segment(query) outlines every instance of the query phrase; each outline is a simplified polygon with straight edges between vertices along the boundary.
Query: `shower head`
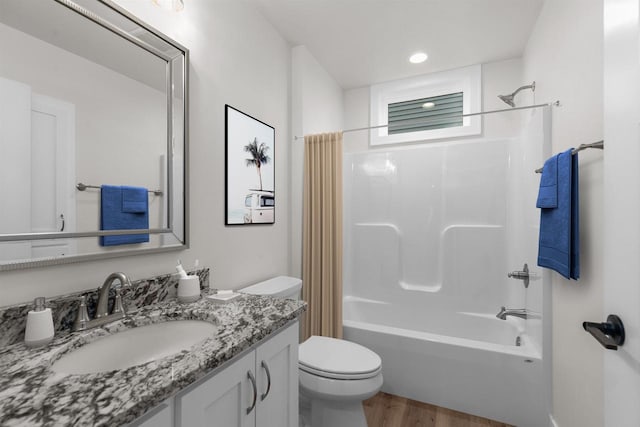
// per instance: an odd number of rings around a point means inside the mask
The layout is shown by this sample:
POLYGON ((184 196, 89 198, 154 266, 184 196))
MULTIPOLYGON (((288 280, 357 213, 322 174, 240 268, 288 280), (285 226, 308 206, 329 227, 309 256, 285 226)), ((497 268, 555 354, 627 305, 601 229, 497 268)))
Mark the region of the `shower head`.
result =
POLYGON ((504 102, 512 107, 515 107, 515 104, 513 100, 514 99, 514 95, 512 94, 508 94, 510 95, 498 95, 498 99, 499 98, 504 102))
POLYGON ((507 104, 512 107, 516 107, 514 100, 515 95, 522 90, 527 89, 531 89, 534 93, 535 91, 535 81, 533 81, 532 84, 522 86, 517 89, 513 93, 506 95, 498 95, 498 96, 501 100, 507 104))

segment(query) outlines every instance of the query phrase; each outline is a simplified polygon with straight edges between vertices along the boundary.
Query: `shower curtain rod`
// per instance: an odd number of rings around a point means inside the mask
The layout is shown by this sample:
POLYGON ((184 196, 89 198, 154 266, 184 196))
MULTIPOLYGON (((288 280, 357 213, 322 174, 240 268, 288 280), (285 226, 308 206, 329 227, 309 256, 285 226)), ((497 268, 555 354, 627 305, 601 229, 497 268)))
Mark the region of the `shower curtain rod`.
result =
MULTIPOLYGON (((506 108, 506 109, 493 110, 481 112, 462 114, 461 117, 467 117, 490 114, 505 112, 509 111, 529 109, 545 107, 550 106, 560 106, 560 100, 555 101, 555 102, 531 105, 527 106, 506 108)), ((376 129, 381 128, 388 127, 388 124, 366 127, 348 129, 341 131, 344 133, 367 130, 376 129)), ((421 119, 414 121, 407 121, 406 124, 419 124, 430 121, 432 120, 428 119, 421 119)), ((294 136, 294 140, 304 139, 304 136, 294 136)))

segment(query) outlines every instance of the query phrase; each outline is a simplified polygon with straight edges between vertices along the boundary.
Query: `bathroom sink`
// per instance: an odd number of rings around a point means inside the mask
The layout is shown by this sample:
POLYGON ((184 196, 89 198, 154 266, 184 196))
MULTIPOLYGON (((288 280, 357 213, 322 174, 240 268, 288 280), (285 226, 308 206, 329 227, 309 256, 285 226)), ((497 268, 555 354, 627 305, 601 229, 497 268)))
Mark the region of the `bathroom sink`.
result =
POLYGON ((163 358, 190 348, 195 344, 213 336, 217 330, 217 326, 209 322, 194 320, 180 320, 152 324, 138 327, 115 333, 80 347, 64 355, 52 365, 52 370, 59 373, 72 374, 81 374, 96 373, 127 368, 163 358))

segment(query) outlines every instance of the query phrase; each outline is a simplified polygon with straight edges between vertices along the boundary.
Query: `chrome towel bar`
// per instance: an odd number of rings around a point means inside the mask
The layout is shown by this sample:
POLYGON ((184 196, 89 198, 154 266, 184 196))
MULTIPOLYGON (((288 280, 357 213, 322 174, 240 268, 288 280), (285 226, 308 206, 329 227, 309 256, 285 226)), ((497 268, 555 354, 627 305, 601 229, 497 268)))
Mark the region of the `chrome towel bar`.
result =
MULTIPOLYGON (((77 190, 81 191, 85 191, 88 188, 101 189, 101 187, 99 186, 91 185, 87 185, 80 182, 76 186, 77 190)), ((164 193, 160 190, 148 190, 149 193, 153 193, 155 195, 160 196, 164 193)))
MULTIPOLYGON (((582 144, 576 148, 572 150, 572 155, 589 148, 604 149, 604 142, 603 140, 592 143, 586 144, 582 144)), ((539 168, 535 170, 535 173, 542 173, 543 169, 544 168, 539 168)))

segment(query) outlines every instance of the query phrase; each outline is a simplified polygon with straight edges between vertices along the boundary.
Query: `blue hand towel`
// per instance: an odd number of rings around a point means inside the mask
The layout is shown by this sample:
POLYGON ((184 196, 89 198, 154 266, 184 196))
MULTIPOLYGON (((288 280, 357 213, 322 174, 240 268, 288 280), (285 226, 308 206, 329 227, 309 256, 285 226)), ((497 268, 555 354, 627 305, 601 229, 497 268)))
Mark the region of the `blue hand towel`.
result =
POLYGON ((546 161, 543 167, 536 207, 541 208, 558 208, 558 156, 553 156, 546 161))
POLYGON ((129 213, 146 213, 148 210, 148 192, 147 188, 140 187, 122 186, 122 212, 129 213))
POLYGON ((579 201, 578 178, 578 155, 572 155, 572 148, 557 155, 545 162, 541 179, 541 188, 537 203, 541 209, 538 266, 554 269, 566 278, 578 279, 580 274, 579 255, 579 201), (554 185, 556 189, 556 199, 554 203, 553 190, 554 185))
MULTIPOLYGON (((123 212, 123 188, 119 186, 102 185, 101 190, 101 230, 142 229, 149 229, 148 203, 144 212, 123 212)), ((110 246, 148 242, 149 238, 149 234, 135 234, 131 235, 100 236, 100 246, 110 246)), ((146 198, 147 196, 146 188, 144 189, 146 198)))

